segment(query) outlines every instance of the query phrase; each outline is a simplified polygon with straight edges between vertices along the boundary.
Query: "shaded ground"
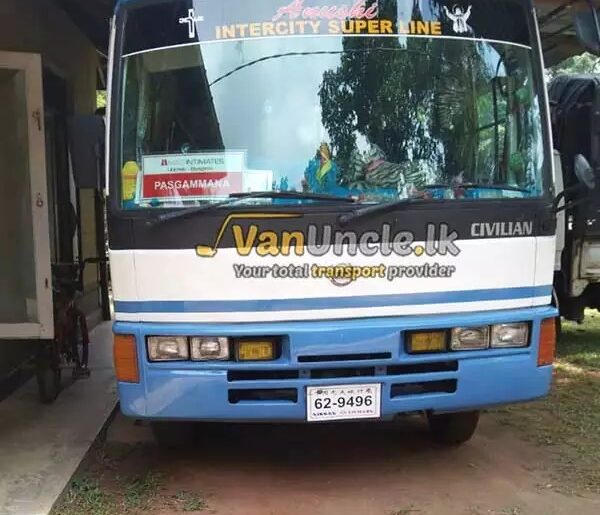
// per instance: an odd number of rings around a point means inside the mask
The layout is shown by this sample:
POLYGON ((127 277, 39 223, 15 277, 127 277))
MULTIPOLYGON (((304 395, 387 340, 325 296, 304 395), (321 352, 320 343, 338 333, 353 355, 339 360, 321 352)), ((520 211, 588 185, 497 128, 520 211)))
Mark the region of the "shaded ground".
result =
POLYGON ((231 426, 218 425, 204 426, 196 446, 177 452, 160 451, 152 441, 148 428, 118 417, 108 431, 107 438, 92 451, 54 515, 83 515, 205 513, 224 515, 314 514, 383 515, 426 514, 511 515, 600 514, 600 318, 593 316, 586 325, 587 332, 569 324, 561 346, 554 390, 549 400, 487 413, 474 440, 458 449, 437 448, 428 440, 425 424, 419 417, 392 424, 378 424, 311 426, 253 425, 231 426))

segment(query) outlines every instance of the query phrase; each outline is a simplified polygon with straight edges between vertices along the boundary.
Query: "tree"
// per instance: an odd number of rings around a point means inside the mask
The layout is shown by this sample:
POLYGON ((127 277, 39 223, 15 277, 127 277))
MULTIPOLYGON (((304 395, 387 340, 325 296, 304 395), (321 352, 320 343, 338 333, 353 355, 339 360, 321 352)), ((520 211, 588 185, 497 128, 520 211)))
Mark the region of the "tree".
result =
POLYGON ((546 70, 546 74, 549 81, 559 75, 568 74, 592 74, 600 72, 600 58, 585 51, 583 54, 573 56, 555 66, 551 67, 546 70))
POLYGON ((96 95, 96 108, 105 108, 107 105, 107 92, 104 90, 97 90, 96 95))
MULTIPOLYGON (((392 163, 427 163, 427 167, 438 170, 450 164, 452 169, 477 169, 479 120, 477 92, 485 75, 476 44, 432 38, 376 38, 348 37, 344 39, 340 67, 325 73, 320 90, 323 123, 331 137, 332 148, 341 171, 340 183, 347 185, 359 183, 364 173, 361 160, 356 158, 357 135, 363 135, 369 143, 382 152, 375 157, 385 156, 385 160, 392 163)), ((379 4, 381 18, 395 19, 397 11, 397 0, 381 0, 379 4)), ((412 20, 422 19, 418 2, 414 0, 412 20)), ((407 173, 388 167, 387 173, 407 173)), ((439 2, 431 0, 431 4, 439 8, 439 2)))

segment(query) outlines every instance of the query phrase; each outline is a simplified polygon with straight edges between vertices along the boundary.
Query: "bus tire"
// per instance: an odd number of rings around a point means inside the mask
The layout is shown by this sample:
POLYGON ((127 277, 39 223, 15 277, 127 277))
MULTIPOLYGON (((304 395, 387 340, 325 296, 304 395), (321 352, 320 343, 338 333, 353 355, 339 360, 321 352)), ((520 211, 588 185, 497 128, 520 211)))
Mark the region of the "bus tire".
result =
POLYGON ((480 411, 472 411, 470 412, 464 412, 444 414, 436 414, 428 413, 428 419, 430 435, 435 442, 445 445, 456 446, 460 445, 471 439, 477 427, 480 415, 480 411))
POLYGON ((194 425, 190 422, 161 422, 163 421, 150 423, 155 440, 159 446, 168 449, 173 449, 183 447, 193 442, 194 432, 194 425))

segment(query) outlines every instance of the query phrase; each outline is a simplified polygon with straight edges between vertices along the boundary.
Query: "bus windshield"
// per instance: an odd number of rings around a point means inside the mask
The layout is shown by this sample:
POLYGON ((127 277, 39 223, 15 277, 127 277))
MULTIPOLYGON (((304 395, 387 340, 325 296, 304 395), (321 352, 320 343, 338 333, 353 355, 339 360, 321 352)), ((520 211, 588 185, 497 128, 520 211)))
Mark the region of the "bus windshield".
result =
POLYGON ((178 208, 221 202, 234 194, 258 192, 302 192, 354 198, 365 203, 385 203, 406 198, 441 199, 539 198, 549 192, 549 178, 544 175, 544 141, 540 109, 542 103, 539 62, 531 47, 530 14, 524 1, 479 0, 475 2, 392 0, 366 1, 286 0, 228 0, 216 3, 205 0, 188 0, 136 6, 125 17, 121 67, 119 167, 122 206, 127 209, 178 208))

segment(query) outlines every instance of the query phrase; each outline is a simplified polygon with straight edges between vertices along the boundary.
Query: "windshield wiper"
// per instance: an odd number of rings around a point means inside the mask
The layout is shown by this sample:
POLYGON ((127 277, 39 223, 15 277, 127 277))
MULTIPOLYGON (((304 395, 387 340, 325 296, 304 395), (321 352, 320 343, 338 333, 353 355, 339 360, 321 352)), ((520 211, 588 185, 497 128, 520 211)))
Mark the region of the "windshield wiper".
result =
MULTIPOLYGON (((421 198, 413 198, 409 199, 402 199, 387 203, 362 208, 347 214, 340 215, 338 218, 339 225, 345 226, 357 220, 391 212, 403 207, 407 207, 416 204, 427 202, 439 202, 439 199, 421 198)), ((494 185, 472 184, 464 184, 457 187, 465 189, 487 188, 488 189, 511 191, 527 194, 532 192, 529 190, 509 185, 494 185)), ((426 188, 441 187, 447 187, 445 186, 429 186, 426 188)))
POLYGON ((402 199, 387 203, 367 207, 359 209, 353 212, 341 215, 338 217, 338 221, 341 226, 346 226, 352 222, 362 219, 394 211, 402 207, 408 207, 408 206, 434 200, 419 198, 415 198, 413 199, 402 199))
POLYGON ((265 192, 243 193, 235 193, 230 195, 230 199, 237 199, 241 200, 258 198, 277 199, 303 200, 327 202, 329 201, 345 203, 356 203, 357 199, 350 197, 342 197, 333 195, 325 194, 306 193, 291 191, 283 191, 279 192, 265 192))
POLYGON ((274 199, 299 200, 322 202, 333 202, 353 204, 357 202, 354 198, 320 194, 293 192, 257 192, 253 193, 243 193, 231 194, 228 200, 217 203, 203 205, 168 213, 163 214, 148 222, 151 225, 159 224, 173 220, 186 218, 201 213, 207 212, 221 208, 235 205, 240 202, 246 200, 274 199))

